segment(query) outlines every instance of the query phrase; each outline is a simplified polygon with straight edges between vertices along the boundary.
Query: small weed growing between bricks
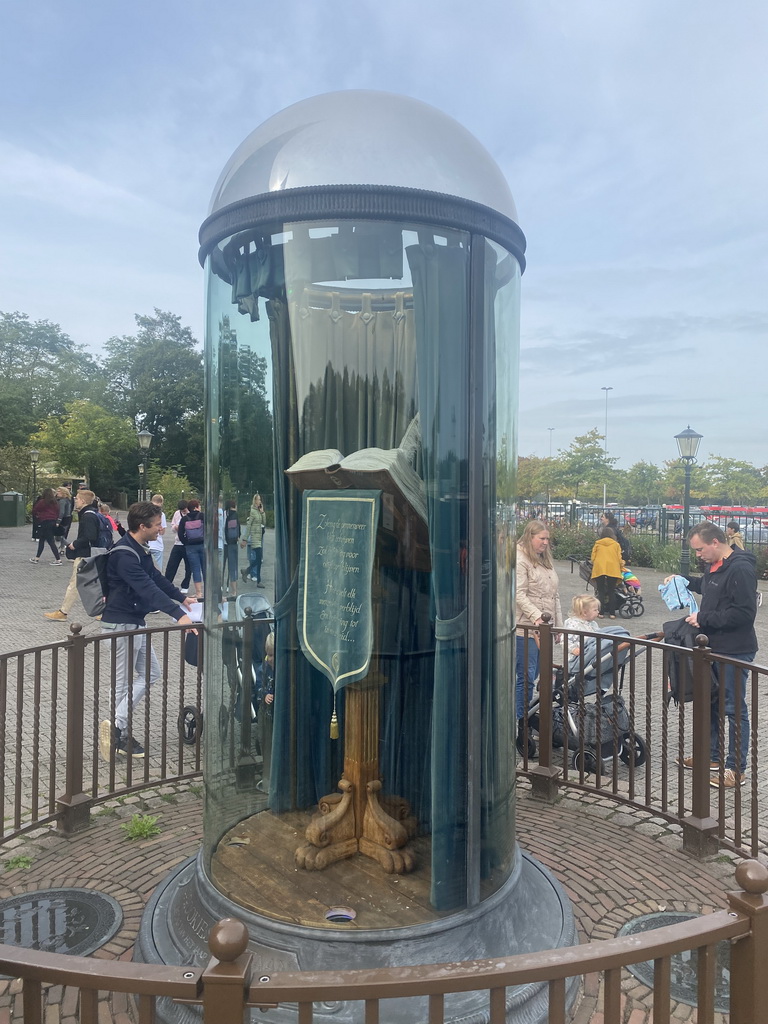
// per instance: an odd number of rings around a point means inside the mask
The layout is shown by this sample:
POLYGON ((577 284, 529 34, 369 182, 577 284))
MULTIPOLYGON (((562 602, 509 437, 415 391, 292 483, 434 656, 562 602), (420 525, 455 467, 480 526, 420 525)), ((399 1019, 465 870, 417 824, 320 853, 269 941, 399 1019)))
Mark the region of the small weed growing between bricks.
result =
POLYGON ((172 804, 178 804, 178 799, 175 794, 166 793, 164 794, 160 794, 160 799, 167 803, 172 804))
POLYGON ((203 787, 200 785, 190 785, 188 788, 193 795, 197 797, 201 797, 203 793, 203 787))
POLYGON ((24 854, 18 854, 5 861, 5 869, 9 871, 17 869, 27 869, 31 868, 33 861, 31 856, 24 854))
POLYGON ((161 830, 157 825, 158 815, 136 814, 132 816, 130 821, 122 823, 119 827, 126 833, 126 837, 131 840, 138 839, 146 839, 156 835, 160 834, 161 830))

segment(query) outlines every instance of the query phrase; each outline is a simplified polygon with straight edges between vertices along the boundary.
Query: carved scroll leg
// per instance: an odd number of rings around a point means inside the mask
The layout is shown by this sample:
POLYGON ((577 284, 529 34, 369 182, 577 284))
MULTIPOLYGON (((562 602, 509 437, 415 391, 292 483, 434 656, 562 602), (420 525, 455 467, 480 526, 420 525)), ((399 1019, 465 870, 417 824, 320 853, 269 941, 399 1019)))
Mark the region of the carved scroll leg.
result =
POLYGON ((355 822, 353 800, 354 786, 343 777, 338 784, 342 794, 331 794, 320 801, 320 813, 314 815, 305 832, 307 844, 295 850, 295 862, 297 867, 309 870, 320 870, 337 861, 351 856, 357 852, 358 844, 355 835, 355 822))
POLYGON ((381 785, 380 780, 374 780, 366 785, 368 797, 363 826, 363 836, 360 840, 360 852, 378 861, 387 873, 405 873, 411 871, 415 865, 414 855, 406 846, 408 839, 408 832, 402 823, 397 821, 385 811, 379 800, 381 785))

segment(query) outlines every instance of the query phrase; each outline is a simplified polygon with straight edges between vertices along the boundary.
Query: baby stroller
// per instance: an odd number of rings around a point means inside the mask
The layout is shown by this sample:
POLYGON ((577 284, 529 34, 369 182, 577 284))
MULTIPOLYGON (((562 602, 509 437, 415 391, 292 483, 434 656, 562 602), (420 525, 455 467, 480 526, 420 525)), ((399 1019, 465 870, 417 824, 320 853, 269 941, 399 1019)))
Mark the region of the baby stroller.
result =
MULTIPOLYGON (((639 581, 634 573, 625 570, 622 580, 617 583, 615 590, 616 607, 620 616, 628 618, 642 616, 644 612, 644 605, 639 581)), ((577 556, 572 555, 567 558, 573 564, 577 564, 580 576, 587 586, 594 586, 592 579, 593 562, 589 559, 579 560, 577 556)))
MULTIPOLYGON (((613 757, 614 749, 623 763, 641 767, 647 759, 647 744, 643 737, 635 733, 628 709, 622 696, 624 669, 630 655, 631 645, 621 641, 630 634, 621 627, 609 627, 596 636, 585 638, 584 652, 570 658, 567 669, 557 665, 553 673, 552 716, 553 747, 566 747, 573 752, 571 763, 574 769, 588 773, 597 773, 604 761, 613 757), (614 691, 615 666, 618 670, 617 686, 614 691)), ((522 755, 527 747, 528 757, 533 759, 538 753, 538 740, 540 697, 536 694, 528 709, 527 718, 518 722, 517 749, 522 755)))
MULTIPOLYGON (((243 712, 243 684, 245 680, 246 707, 245 712, 253 723, 256 719, 257 670, 263 661, 266 636, 273 631, 274 612, 266 598, 260 593, 242 593, 233 602, 225 601, 221 603, 221 620, 223 624, 222 651, 230 687, 230 706, 222 705, 219 710, 219 727, 223 738, 226 734, 232 714, 239 720, 243 712), (248 615, 255 621, 249 638, 246 634, 245 620, 248 615)), ((189 705, 183 708, 179 715, 178 727, 181 740, 188 745, 194 745, 203 728, 203 713, 199 708, 189 705)), ((199 636, 187 632, 185 639, 185 662, 197 668, 199 657, 199 636)))

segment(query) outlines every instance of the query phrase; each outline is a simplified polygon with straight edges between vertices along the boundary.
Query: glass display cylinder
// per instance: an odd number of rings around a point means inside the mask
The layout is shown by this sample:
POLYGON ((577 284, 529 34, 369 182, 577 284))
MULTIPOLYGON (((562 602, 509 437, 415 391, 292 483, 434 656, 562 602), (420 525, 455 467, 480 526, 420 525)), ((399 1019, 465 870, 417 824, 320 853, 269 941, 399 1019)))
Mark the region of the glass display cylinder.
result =
POLYGON ((513 496, 520 264, 503 246, 469 230, 396 220, 329 219, 267 223, 221 238, 207 257, 207 319, 209 516, 219 516, 237 498, 243 524, 259 497, 267 519, 260 562, 263 589, 231 575, 225 555, 210 552, 212 586, 226 599, 207 623, 205 869, 222 894, 271 919, 322 926, 325 919, 309 897, 323 871, 324 904, 349 902, 349 886, 376 879, 366 928, 419 924, 486 900, 507 880, 514 864, 514 737, 510 685, 513 661, 513 496), (355 628, 368 615, 368 672, 336 688, 310 652, 322 647, 328 618, 355 628), (359 575, 354 538, 318 548, 314 534, 345 511, 339 500, 365 492, 375 494, 378 516, 368 574, 359 575), (312 575, 326 557, 336 559, 322 595, 312 592, 312 575), (327 503, 328 515, 307 527, 309 494, 327 503), (408 874, 408 912, 397 884, 408 874))

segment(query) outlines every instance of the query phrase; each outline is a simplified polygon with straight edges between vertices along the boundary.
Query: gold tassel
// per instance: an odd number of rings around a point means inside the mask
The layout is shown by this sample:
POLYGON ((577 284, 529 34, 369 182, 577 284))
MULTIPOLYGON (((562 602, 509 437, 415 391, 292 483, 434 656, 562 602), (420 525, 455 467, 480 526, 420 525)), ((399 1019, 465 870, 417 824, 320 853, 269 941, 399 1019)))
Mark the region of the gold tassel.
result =
POLYGON ((336 709, 336 697, 334 693, 334 704, 330 727, 330 737, 333 741, 339 738, 339 727, 336 709))

